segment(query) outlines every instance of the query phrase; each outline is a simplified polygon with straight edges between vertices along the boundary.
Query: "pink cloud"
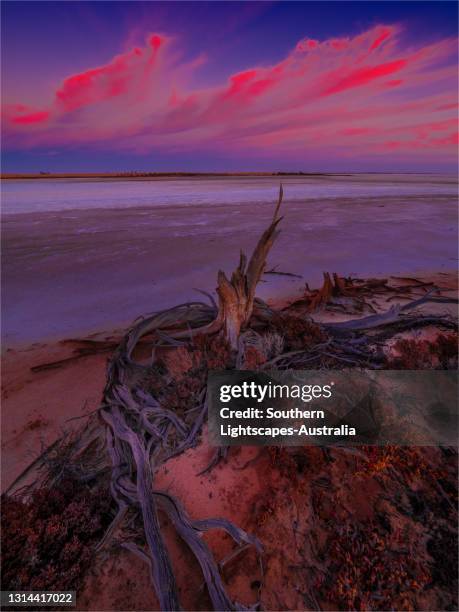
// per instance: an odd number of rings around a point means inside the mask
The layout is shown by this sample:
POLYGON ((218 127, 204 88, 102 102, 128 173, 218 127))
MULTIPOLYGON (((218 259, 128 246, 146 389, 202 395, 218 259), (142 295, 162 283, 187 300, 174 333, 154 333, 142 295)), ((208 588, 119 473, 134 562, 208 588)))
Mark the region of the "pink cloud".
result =
POLYGON ((144 72, 144 77, 154 69, 154 64, 159 50, 165 41, 164 37, 155 34, 149 37, 146 49, 135 48, 130 52, 117 56, 106 65, 67 77, 55 93, 56 106, 62 105, 63 109, 69 112, 96 103, 109 100, 127 93, 130 88, 135 87, 135 78, 139 68, 144 72))
POLYGON ((406 66, 407 62, 403 59, 399 59, 394 61, 372 66, 351 70, 348 74, 343 77, 338 79, 337 82, 326 90, 322 95, 331 95, 351 88, 360 87, 369 83, 374 80, 390 75, 399 71, 406 66))
POLYGON ((40 124, 47 121, 49 117, 49 111, 36 111, 34 112, 30 112, 23 114, 19 114, 11 118, 11 123, 18 125, 27 125, 40 124))
POLYGON ((261 66, 248 66, 246 70, 229 76, 212 88, 193 87, 193 75, 203 58, 182 59, 176 51, 173 38, 152 33, 143 46, 116 56, 105 64, 65 77, 50 94, 49 107, 37 110, 22 103, 3 108, 4 128, 8 142, 20 146, 71 144, 91 144, 141 152, 154 150, 181 151, 212 150, 226 152, 251 151, 255 155, 269 155, 270 148, 296 159, 331 152, 349 157, 403 150, 419 155, 430 149, 441 149, 449 156, 456 155, 457 68, 454 64, 457 40, 447 39, 414 48, 404 46, 399 26, 380 25, 353 37, 320 41, 308 38, 293 44, 292 51, 276 64, 261 66))
POLYGON ((373 42, 369 50, 373 50, 379 47, 385 40, 391 36, 392 32, 393 31, 389 28, 381 28, 380 32, 373 42))

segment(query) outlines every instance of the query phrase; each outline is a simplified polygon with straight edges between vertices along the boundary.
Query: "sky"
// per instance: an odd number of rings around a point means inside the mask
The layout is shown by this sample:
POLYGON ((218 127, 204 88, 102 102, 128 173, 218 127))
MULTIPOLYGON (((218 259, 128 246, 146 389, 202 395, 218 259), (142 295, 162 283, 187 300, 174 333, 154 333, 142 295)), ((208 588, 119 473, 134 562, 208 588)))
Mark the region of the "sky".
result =
POLYGON ((21 2, 16 0, 1 2, 2 58, 2 172, 218 171, 363 171, 456 172, 458 144, 458 10, 456 2, 376 1, 346 2, 83 2, 21 2))

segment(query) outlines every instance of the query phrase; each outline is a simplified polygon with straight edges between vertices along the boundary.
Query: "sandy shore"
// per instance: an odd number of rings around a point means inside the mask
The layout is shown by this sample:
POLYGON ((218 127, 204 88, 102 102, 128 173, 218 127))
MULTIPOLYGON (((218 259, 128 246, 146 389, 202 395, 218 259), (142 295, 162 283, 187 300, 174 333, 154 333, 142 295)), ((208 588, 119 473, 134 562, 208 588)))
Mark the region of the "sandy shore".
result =
MULTIPOLYGON (((3 357, 2 406, 2 492, 6 489, 43 449, 53 443, 62 433, 82 424, 82 417, 89 414, 99 406, 104 385, 107 355, 95 355, 79 359, 59 368, 34 373, 31 367, 70 356, 72 350, 58 343, 50 343, 6 352, 3 357)), ((209 476, 196 476, 207 465, 215 450, 208 447, 204 433, 202 445, 163 466, 156 478, 156 486, 178 496, 193 516, 222 515, 237 522, 247 521, 247 515, 260 487, 258 474, 255 469, 247 469, 241 482, 240 473, 232 468, 230 472, 219 469, 209 476), (241 495, 238 505, 231 501, 231 496, 236 487, 241 495)), ((116 555, 100 559, 95 569, 87 578, 85 588, 78 593, 78 610, 152 610, 159 609, 151 588, 149 571, 144 563, 127 551, 119 551, 116 555)), ((182 593, 182 601, 187 609, 195 609, 197 567, 190 563, 189 552, 176 542, 173 546, 172 551, 182 593)), ((231 542, 216 531, 208 540, 219 558, 224 557, 231 549, 231 542)), ((243 597, 246 601, 255 600, 247 585, 235 584, 232 589, 234 596, 243 597)), ((251 448, 242 450, 236 466, 250 460, 255 454, 251 448)))
MULTIPOLYGON (((49 342, 7 349, 3 355, 2 412, 2 490, 8 487, 42 449, 56 440, 63 432, 83 423, 81 418, 95 410, 99 405, 105 381, 105 371, 108 354, 90 355, 67 363, 55 369, 31 370, 37 366, 72 356, 72 344, 49 342)), ((155 486, 178 496, 192 517, 223 516, 247 528, 250 524, 252 512, 266 496, 265 476, 269 473, 270 486, 280 493, 286 483, 269 462, 269 454, 258 460, 258 448, 232 449, 232 462, 219 466, 209 474, 199 476, 199 472, 207 465, 214 450, 208 447, 205 432, 200 445, 164 465, 156 476, 155 486)), ((86 580, 85 587, 78 595, 78 610, 158 609, 150 584, 149 571, 145 564, 127 551, 120 551, 116 554, 101 558, 86 580)), ((199 574, 186 549, 171 535, 170 542, 184 609, 196 609, 197 605, 202 606, 202 594, 196 586, 196 578, 199 574)), ((228 579, 229 593, 247 603, 256 601, 256 593, 246 575, 238 573, 228 579)), ((422 274, 417 277, 433 282, 444 289, 443 295, 457 296, 457 277, 455 273, 440 272, 436 274, 422 274)), ((276 581, 285 571, 283 557, 284 538, 289 537, 277 528, 269 534, 271 551, 278 551, 279 564, 275 565, 272 580, 276 581)), ((232 550, 230 541, 217 532, 205 538, 220 560, 232 550)), ((272 593, 271 605, 295 609, 299 602, 286 603, 292 592, 291 584, 282 592, 275 589, 272 593)), ((431 303, 428 307, 429 312, 455 312, 455 306, 431 303)), ((353 508, 360 489, 350 490, 344 503, 353 508)), ((341 480, 340 471, 347 468, 335 464, 333 468, 336 481, 341 480)), ((291 524, 290 510, 277 508, 276 512, 287 513, 284 524, 291 524)), ((342 315, 320 313, 317 318, 342 318, 342 315)), ((368 500, 362 498, 360 508, 365 509, 368 500)), ((328 478, 331 468, 322 466, 328 478)), ((116 330, 110 337, 119 336, 121 330, 116 330)), ((380 303, 381 310, 387 308, 388 303, 380 303)), ((165 523, 162 528, 169 532, 165 523)))
MULTIPOLYGON (((3 355, 2 407, 2 492, 6 489, 43 449, 53 443, 62 433, 80 425, 84 416, 89 414, 99 406, 104 385, 107 355, 95 355, 79 359, 59 368, 33 373, 32 367, 71 356, 71 349, 58 343, 49 343, 8 351, 3 355)), ((193 517, 216 515, 223 516, 237 522, 247 522, 247 516, 260 488, 259 472, 254 468, 245 469, 242 480, 239 472, 233 468, 246 463, 257 453, 252 449, 243 449, 229 472, 220 468, 207 476, 196 476, 206 466, 215 450, 207 446, 205 433, 200 446, 169 462, 156 476, 156 486, 178 496, 193 517), (239 502, 235 504, 231 496, 237 487, 240 495, 239 502)), ((144 563, 127 551, 120 551, 115 555, 100 559, 93 574, 88 575, 85 588, 78 593, 78 610, 152 610, 159 609, 151 588, 149 571, 144 563)), ((198 572, 187 550, 173 541, 172 551, 181 589, 185 609, 195 609, 197 589, 195 583, 198 572)), ((207 538, 218 558, 222 558, 231 550, 232 544, 217 531, 207 538)), ((232 588, 233 596, 255 601, 254 593, 249 589, 250 580, 245 585, 235 584, 232 588)), ((162 525, 167 534, 167 525, 162 525)))
MULTIPOLYGON (((56 440, 62 432, 80 424, 81 418, 95 410, 99 405, 105 381, 106 364, 109 354, 105 353, 85 356, 54 368, 35 371, 31 368, 72 357, 75 344, 57 341, 10 348, 4 351, 2 358, 2 489, 5 490, 42 449, 56 440)), ((457 276, 455 272, 442 272, 435 274, 424 272, 416 277, 425 281, 432 282, 443 289, 443 295, 457 298, 457 276)), ((456 305, 429 304, 424 307, 431 313, 443 313, 447 311, 457 316, 456 305)), ((342 320, 343 314, 317 312, 314 316, 318 320, 342 320)), ((108 333, 102 333, 91 336, 100 339, 115 339, 121 337, 123 330, 119 328, 108 333)), ((379 303, 379 310, 387 309, 390 304, 383 301, 379 303)), ((352 315, 352 319, 365 315, 352 315)))
POLYGON ((63 430, 81 423, 81 420, 69 421, 70 419, 88 414, 99 406, 105 378, 106 355, 96 355, 81 359, 61 368, 38 373, 34 373, 31 368, 40 364, 66 357, 70 354, 69 348, 56 344, 36 344, 27 348, 7 351, 3 356, 2 379, 2 443, 1 447, 2 461, 2 492, 37 455, 60 436, 63 430))
MULTIPOLYGON (((240 248, 250 251, 272 214, 272 204, 245 204, 175 207, 77 210, 6 215, 3 220, 3 283, 6 288, 2 303, 4 347, 25 345, 124 326, 140 314, 200 297, 193 289, 215 290, 216 270, 233 270, 240 248)), ((299 294, 307 281, 313 287, 320 283, 323 271, 334 271, 342 275, 379 276, 394 273, 412 275, 421 270, 449 271, 457 266, 457 206, 453 198, 437 194, 407 198, 385 197, 297 201, 285 201, 282 231, 270 255, 269 267, 297 274, 302 278, 267 275, 259 287, 259 295, 266 299, 299 294)))
MULTIPOLYGON (((249 253, 271 218, 273 206, 265 201, 240 204, 114 208, 7 214, 2 221, 3 285, 7 288, 2 301, 2 492, 8 487, 39 453, 61 436, 63 431, 82 425, 84 417, 99 407, 103 389, 108 352, 71 360, 52 370, 35 367, 72 357, 74 346, 62 340, 91 337, 116 338, 139 315, 194 299, 204 299, 193 289, 215 290, 217 269, 233 270, 241 248, 249 253)), ((286 199, 281 233, 270 254, 267 268, 299 276, 265 275, 258 287, 258 295, 273 304, 301 296, 306 282, 313 288, 321 285, 323 271, 361 277, 415 276, 432 282, 457 296, 457 207, 450 195, 434 194, 405 197, 337 198, 302 201, 286 199)), ((156 487, 175 493, 192 517, 223 516, 250 530, 251 521, 274 490, 282 500, 285 483, 265 456, 258 462, 256 449, 234 449, 230 463, 218 467, 208 475, 198 476, 212 455, 204 433, 200 445, 164 465, 156 476, 156 487)), ((157 609, 147 566, 127 551, 99 559, 78 597, 78 610, 157 609)), ((188 552, 171 536, 172 554, 185 609, 203 608, 202 593, 196 585, 198 571, 188 552)), ((280 585, 298 559, 285 558, 285 544, 293 533, 283 533, 278 524, 265 534, 275 562, 271 567, 273 585, 280 585)), ((229 592, 246 603, 256 603, 256 593, 249 575, 257 576, 257 566, 248 561, 248 570, 228 577, 229 592)), ((301 601, 291 597, 295 590, 291 584, 283 593, 275 586, 267 603, 274 609, 299 609, 301 601)), ((217 533, 206 538, 220 560, 232 549, 229 540, 217 533)), ((276 516, 285 516, 285 524, 292 525, 292 508, 276 508, 276 516)), ((340 466, 322 468, 319 461, 315 475, 323 468, 327 478, 334 469, 334 478, 340 482, 340 466)), ((359 490, 351 491, 343 503, 352 508, 359 490)), ((445 312, 446 304, 429 305, 429 311, 445 312)), ((317 319, 343 315, 318 312, 317 319)), ((380 303, 381 311, 393 303, 380 303)))

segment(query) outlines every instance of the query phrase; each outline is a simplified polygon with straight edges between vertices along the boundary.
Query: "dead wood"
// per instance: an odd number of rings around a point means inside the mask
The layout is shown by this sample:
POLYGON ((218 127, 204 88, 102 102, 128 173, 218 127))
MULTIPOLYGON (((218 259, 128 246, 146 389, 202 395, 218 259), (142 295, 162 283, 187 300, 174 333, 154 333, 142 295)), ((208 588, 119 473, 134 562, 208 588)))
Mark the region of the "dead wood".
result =
MULTIPOLYGON (((109 367, 103 407, 99 413, 106 425, 106 446, 112 462, 111 491, 118 505, 118 512, 104 540, 104 544, 122 520, 127 507, 139 508, 147 549, 139 552, 149 561, 153 583, 162 610, 180 610, 178 593, 168 551, 160 530, 158 518, 159 507, 168 514, 180 535, 194 553, 200 564, 214 608, 218 610, 242 609, 240 605, 231 601, 226 592, 215 561, 199 534, 210 528, 224 528, 239 544, 250 543, 262 550, 257 540, 222 518, 191 522, 177 500, 153 490, 154 472, 162 462, 195 444, 207 412, 205 401, 190 423, 182 421, 176 414, 161 407, 155 398, 141 389, 132 374, 146 368, 133 360, 133 353, 141 339, 148 335, 171 339, 192 338, 195 333, 213 333, 221 330, 232 348, 237 350, 240 331, 247 326, 254 310, 256 287, 265 269, 267 255, 278 233, 277 227, 281 219, 278 215, 283 195, 282 185, 272 221, 259 240, 248 263, 245 255, 241 252, 239 265, 229 280, 221 270, 218 274, 218 311, 214 304, 187 303, 168 310, 155 313, 141 320, 129 330, 117 349, 109 367)), ((268 311, 260 302, 256 308, 259 316, 268 311)))
POLYGON ((30 368, 32 372, 36 373, 52 369, 59 368, 80 359, 97 354, 111 353, 115 350, 119 343, 120 339, 107 341, 108 340, 94 340, 82 338, 83 339, 70 339, 61 341, 59 344, 65 346, 69 345, 74 347, 71 356, 53 361, 37 365, 30 368))
POLYGON ((252 314, 254 303, 256 288, 265 269, 267 255, 278 234, 277 227, 282 218, 278 216, 283 197, 283 189, 281 184, 278 200, 271 223, 262 235, 256 246, 248 263, 245 254, 241 251, 239 264, 229 280, 223 271, 218 271, 218 281, 217 292, 219 299, 218 321, 223 330, 224 335, 233 349, 237 351, 240 332, 247 326, 252 314))
POLYGON ((352 314, 366 310, 372 312, 376 312, 374 306, 369 299, 386 294, 390 295, 385 298, 387 302, 405 299, 409 300, 416 295, 422 297, 435 291, 436 296, 429 299, 430 302, 447 303, 457 303, 456 299, 440 295, 441 289, 431 282, 425 282, 414 278, 393 276, 392 279, 407 282, 403 284, 390 284, 387 278, 358 279, 342 277, 335 273, 331 275, 327 272, 323 272, 324 279, 322 287, 317 290, 311 290, 306 282, 304 296, 291 304, 287 309, 293 307, 305 307, 307 312, 313 313, 318 310, 326 309, 331 311, 335 310, 352 314))
MULTIPOLYGON (((248 325, 254 309, 256 288, 265 270, 267 256, 273 244, 279 233, 277 226, 283 218, 278 216, 283 197, 283 188, 281 184, 279 192, 279 196, 271 223, 261 236, 248 262, 245 254, 241 250, 239 264, 229 280, 222 270, 218 271, 217 282, 218 307, 213 320, 200 327, 193 328, 193 334, 212 334, 222 331, 224 336, 233 350, 237 351, 239 334, 248 325)), ((160 327, 164 327, 164 321, 159 324, 156 320, 157 314, 143 321, 143 329, 139 330, 140 335, 132 338, 129 343, 136 343, 139 337, 151 332, 160 327)), ((179 339, 190 337, 190 330, 182 330, 173 329, 166 331, 171 338, 179 339)))
POLYGON ((83 358, 97 354, 112 352, 113 348, 111 349, 98 350, 96 351, 92 350, 85 352, 79 352, 78 354, 62 359, 51 362, 47 362, 30 368, 31 372, 36 373, 59 368, 74 362, 83 358))
POLYGON ((328 303, 333 294, 334 287, 330 277, 330 273, 323 272, 324 280, 322 287, 309 296, 309 301, 308 310, 312 312, 318 309, 325 304, 328 303))
MULTIPOLYGON (((397 324, 401 322, 401 317, 404 312, 411 310, 427 302, 437 302, 440 300, 433 296, 433 289, 422 297, 402 305, 400 304, 394 305, 387 311, 383 313, 373 315, 360 319, 330 324, 326 325, 327 329, 334 331, 347 330, 345 331, 369 330, 374 328, 393 324, 397 324)), ((432 317, 436 323, 448 321, 447 317, 432 317)), ((457 300, 450 298, 443 298, 442 301, 447 300, 448 302, 457 303, 457 300)), ((417 317, 417 320, 421 320, 423 317, 417 317)), ((407 321, 409 327, 410 320, 407 321)))
POLYGON ((264 272, 265 275, 277 275, 293 277, 298 278, 302 278, 302 275, 297 274, 289 272, 278 271, 276 268, 278 266, 274 266, 273 268, 264 272))
MULTIPOLYGON (((392 306, 387 312, 337 324, 311 325, 319 331, 314 339, 305 340, 305 329, 296 328, 288 308, 277 312, 255 297, 256 288, 265 269, 267 255, 278 234, 279 213, 283 195, 282 185, 272 221, 259 240, 249 260, 241 253, 238 267, 229 280, 222 270, 218 274, 218 305, 209 294, 210 303, 190 302, 149 315, 136 321, 119 343, 109 364, 103 398, 97 418, 92 417, 86 429, 57 458, 53 457, 57 443, 47 450, 31 467, 47 467, 46 481, 55 484, 66 470, 78 478, 94 478, 110 469, 110 490, 117 507, 112 522, 98 546, 100 550, 122 530, 127 515, 136 527, 136 542, 131 538, 123 538, 121 544, 148 563, 152 582, 162 610, 180 610, 180 600, 167 545, 161 532, 158 513, 165 513, 200 565, 213 607, 217 610, 245 609, 242 605, 231 600, 225 589, 217 563, 202 538, 202 534, 209 529, 223 529, 240 545, 254 546, 260 554, 261 546, 256 538, 224 519, 191 520, 178 500, 155 488, 155 474, 162 463, 196 445, 207 415, 205 382, 185 411, 179 413, 166 407, 145 383, 145 376, 151 374, 155 353, 148 365, 137 362, 134 351, 142 344, 153 346, 166 342, 174 351, 178 345, 192 347, 195 335, 221 332, 235 354, 239 348, 241 332, 247 329, 255 336, 277 328, 270 326, 277 316, 291 316, 288 322, 296 335, 303 334, 304 345, 297 350, 282 346, 277 354, 266 359, 260 368, 383 367, 384 356, 378 342, 400 331, 428 324, 456 328, 455 323, 448 316, 408 315, 409 311, 427 302, 453 302, 452 298, 444 298, 431 291, 404 305, 392 306)), ((388 291, 396 297, 401 290, 410 293, 411 287, 424 290, 431 285, 408 278, 410 286, 390 287, 385 278, 362 281, 325 273, 323 287, 317 291, 306 290, 303 300, 309 312, 325 306, 333 299, 359 299, 388 291)), ((35 371, 55 367, 90 354, 113 351, 114 341, 78 341, 73 356, 53 363, 36 366, 35 371)), ((220 448, 204 472, 211 469, 227 453, 220 448)), ((30 474, 29 468, 13 484, 12 488, 30 474)))
POLYGON ((372 295, 384 292, 391 289, 387 285, 387 279, 368 279, 364 281, 356 279, 341 277, 335 272, 332 276, 327 272, 323 272, 324 279, 322 287, 317 290, 310 290, 308 285, 306 284, 303 298, 296 303, 304 302, 307 306, 308 312, 314 312, 318 310, 331 305, 341 307, 345 310, 348 305, 353 304, 357 306, 356 310, 363 310, 364 305, 371 310, 372 306, 365 302, 364 297, 370 294, 372 295))

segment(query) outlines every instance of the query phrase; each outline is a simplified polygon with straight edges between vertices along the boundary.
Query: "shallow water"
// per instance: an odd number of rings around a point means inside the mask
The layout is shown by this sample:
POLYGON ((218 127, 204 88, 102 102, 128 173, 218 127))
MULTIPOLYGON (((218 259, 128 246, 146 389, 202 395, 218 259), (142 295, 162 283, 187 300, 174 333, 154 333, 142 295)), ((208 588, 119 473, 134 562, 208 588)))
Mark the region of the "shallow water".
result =
MULTIPOLYGON (((272 217, 280 179, 275 177, 100 181, 37 180, 4 182, 3 191, 2 248, 2 336, 7 346, 67 337, 127 324, 139 315, 200 297, 193 289, 214 290, 218 268, 230 272, 237 263, 240 248, 249 253, 272 217)), ((267 267, 299 274, 301 278, 266 275, 257 292, 263 299, 301 294, 306 280, 312 287, 320 284, 323 271, 356 276, 414 274, 418 271, 451 271, 457 267, 457 183, 453 177, 403 175, 365 175, 333 177, 282 177, 285 195, 280 235, 269 256, 267 267)))
POLYGON ((272 203, 281 181, 291 201, 304 201, 322 199, 383 197, 387 196, 410 197, 418 195, 454 195, 457 190, 457 181, 453 176, 425 175, 366 174, 362 175, 340 175, 301 177, 290 176, 276 177, 234 177, 134 179, 69 179, 5 180, 2 185, 2 214, 109 208, 215 205, 246 203, 272 203))

